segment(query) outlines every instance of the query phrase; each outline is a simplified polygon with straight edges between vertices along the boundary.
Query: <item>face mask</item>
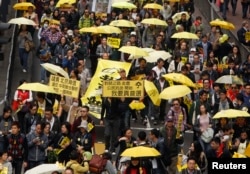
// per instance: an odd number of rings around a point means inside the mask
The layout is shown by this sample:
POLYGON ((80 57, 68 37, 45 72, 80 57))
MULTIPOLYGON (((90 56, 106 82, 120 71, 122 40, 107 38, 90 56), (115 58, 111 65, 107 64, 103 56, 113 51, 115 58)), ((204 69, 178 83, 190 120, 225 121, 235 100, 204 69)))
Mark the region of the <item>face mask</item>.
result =
POLYGON ((73 102, 73 104, 72 105, 76 107, 78 107, 78 102, 73 102))
POLYGON ((44 28, 48 28, 48 24, 44 24, 44 28))

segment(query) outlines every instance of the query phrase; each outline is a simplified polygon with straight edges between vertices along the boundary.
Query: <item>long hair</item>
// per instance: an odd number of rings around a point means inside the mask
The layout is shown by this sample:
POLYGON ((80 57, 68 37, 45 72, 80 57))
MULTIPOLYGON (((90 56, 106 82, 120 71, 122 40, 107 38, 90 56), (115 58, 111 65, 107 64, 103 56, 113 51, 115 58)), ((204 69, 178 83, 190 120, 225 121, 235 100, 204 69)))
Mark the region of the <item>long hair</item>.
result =
POLYGON ((190 156, 192 156, 196 158, 196 161, 199 160, 201 152, 203 151, 202 147, 199 141, 194 141, 193 143, 194 147, 194 151, 190 153, 190 156))

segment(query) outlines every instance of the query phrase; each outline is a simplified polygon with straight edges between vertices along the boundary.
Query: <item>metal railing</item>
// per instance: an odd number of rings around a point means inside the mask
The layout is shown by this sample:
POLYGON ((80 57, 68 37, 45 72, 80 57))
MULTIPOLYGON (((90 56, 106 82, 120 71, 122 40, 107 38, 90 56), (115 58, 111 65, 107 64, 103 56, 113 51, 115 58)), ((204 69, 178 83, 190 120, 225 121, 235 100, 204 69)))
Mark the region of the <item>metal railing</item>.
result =
MULTIPOLYGON (((198 7, 201 13, 206 19, 207 21, 211 21, 218 18, 221 19, 223 19, 221 15, 220 16, 219 8, 215 5, 217 4, 212 3, 208 0, 194 0, 194 2, 197 9, 198 7)), ((230 41, 234 42, 235 44, 239 46, 240 50, 242 56, 241 56, 243 61, 247 58, 247 54, 248 56, 250 50, 245 46, 239 42, 237 37, 232 31, 228 30, 226 30, 222 31, 230 37, 230 41)))

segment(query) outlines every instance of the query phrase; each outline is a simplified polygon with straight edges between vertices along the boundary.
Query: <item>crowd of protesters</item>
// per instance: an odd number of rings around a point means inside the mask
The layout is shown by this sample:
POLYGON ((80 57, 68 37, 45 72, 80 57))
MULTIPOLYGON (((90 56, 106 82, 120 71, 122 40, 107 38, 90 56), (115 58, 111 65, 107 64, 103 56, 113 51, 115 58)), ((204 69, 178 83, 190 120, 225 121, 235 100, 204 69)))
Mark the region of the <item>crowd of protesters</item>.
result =
MULTIPOLYGON (((82 104, 80 98, 85 94, 92 77, 96 71, 98 59, 103 59, 116 61, 131 62, 132 66, 128 73, 123 68, 119 72, 122 80, 128 80, 137 75, 145 75, 146 79, 153 82, 160 93, 171 84, 162 76, 168 73, 180 73, 188 77, 195 83, 202 84, 198 90, 193 88, 190 96, 168 100, 161 100, 160 106, 155 106, 147 95, 140 99, 147 107, 139 112, 129 108, 129 104, 134 99, 124 98, 103 98, 100 124, 105 126, 104 136, 105 152, 109 161, 106 166, 106 170, 110 173, 132 174, 137 173, 150 174, 174 174, 178 172, 183 173, 204 173, 207 169, 207 158, 231 158, 234 152, 244 155, 249 143, 250 130, 249 119, 240 117, 234 119, 222 118, 214 121, 213 116, 223 110, 234 109, 250 111, 250 56, 242 57, 238 45, 231 44, 228 37, 219 26, 212 26, 209 32, 205 31, 201 16, 194 16, 194 4, 192 0, 173 3, 166 1, 155 1, 163 6, 162 10, 141 8, 148 2, 133 2, 138 9, 117 9, 113 8, 110 14, 103 13, 99 15, 92 11, 92 5, 90 1, 80 0, 67 11, 55 7, 56 1, 52 0, 34 0, 35 8, 29 7, 24 16, 34 21, 37 26, 28 26, 22 25, 18 34, 18 43, 20 62, 24 73, 28 73, 28 61, 30 54, 25 47, 25 41, 36 37, 40 40, 35 56, 40 60, 40 64, 51 63, 62 67, 68 73, 70 78, 80 80, 81 84, 79 98, 74 98, 39 92, 34 96, 31 91, 19 90, 15 91, 13 105, 5 107, 0 118, 0 163, 8 169, 8 173, 20 174, 23 166, 26 171, 42 164, 59 162, 64 163, 67 167, 65 174, 87 173, 90 169, 87 161, 81 154, 86 151, 91 151, 96 140, 95 127, 89 130, 88 123, 95 125, 89 112, 89 107, 82 104), (119 52, 117 48, 110 47, 106 42, 109 35, 90 33, 79 33, 80 28, 95 26, 107 25, 113 20, 125 19, 135 23, 136 28, 121 27, 122 34, 112 34, 111 36, 121 39, 121 46, 134 46, 166 51, 172 54, 172 58, 165 60, 157 56, 154 63, 148 63, 144 57, 131 61, 128 54, 119 52), (146 146, 156 148, 161 154, 160 158, 141 159, 133 158, 123 161, 120 155, 125 149, 136 146, 146 146), (149 121, 160 129, 152 129, 147 136, 146 130, 134 135, 130 127, 130 121, 141 121, 145 126, 149 121), (245 84, 219 84, 214 82, 220 77, 226 75, 235 75, 242 79, 245 84), (181 149, 185 143, 183 138, 186 130, 192 130, 195 136, 188 152, 184 155, 181 149), (183 31, 192 32, 198 36, 200 40, 175 39, 171 38, 172 34, 183 31), (166 21, 168 26, 145 25, 140 22, 144 19, 155 17, 166 21), (183 162, 187 164, 187 168, 181 171, 177 170, 179 153, 183 154, 183 162), (183 12, 179 20, 175 21, 170 17, 179 12, 183 12), (117 159, 113 162, 111 155, 116 155, 118 149, 117 159), (179 115, 184 117, 179 128, 179 115), (212 138, 205 136, 205 132, 212 135, 212 138), (182 136, 177 136, 178 131, 182 131, 182 136)), ((49 80, 50 73, 40 67, 40 82, 46 84, 49 80)), ((243 29, 248 30, 248 22, 243 20, 243 29)), ((248 43, 242 35, 241 42, 248 43)), ((20 85, 27 81, 21 80, 20 85)), ((239 30, 239 40, 241 35, 239 30)))

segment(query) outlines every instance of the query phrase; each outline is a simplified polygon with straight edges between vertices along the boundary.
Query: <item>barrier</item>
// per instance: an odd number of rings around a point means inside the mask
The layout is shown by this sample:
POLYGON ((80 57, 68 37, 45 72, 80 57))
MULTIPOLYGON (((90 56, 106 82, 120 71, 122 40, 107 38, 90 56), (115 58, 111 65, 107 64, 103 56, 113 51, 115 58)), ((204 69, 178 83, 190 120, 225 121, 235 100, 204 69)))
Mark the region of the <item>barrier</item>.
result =
MULTIPOLYGON (((216 5, 215 3, 212 3, 208 0, 194 0, 195 7, 199 9, 200 9, 201 14, 205 17, 207 21, 211 21, 218 18, 221 19, 222 19, 222 16, 220 14, 219 9, 216 5)), ((246 60, 247 56, 249 53, 250 49, 239 42, 237 37, 232 31, 228 30, 223 30, 225 34, 229 34, 227 35, 231 38, 230 40, 234 42, 234 43, 240 47, 240 51, 242 56, 242 61, 246 60)), ((236 26, 236 30, 239 29, 240 26, 236 26)))

